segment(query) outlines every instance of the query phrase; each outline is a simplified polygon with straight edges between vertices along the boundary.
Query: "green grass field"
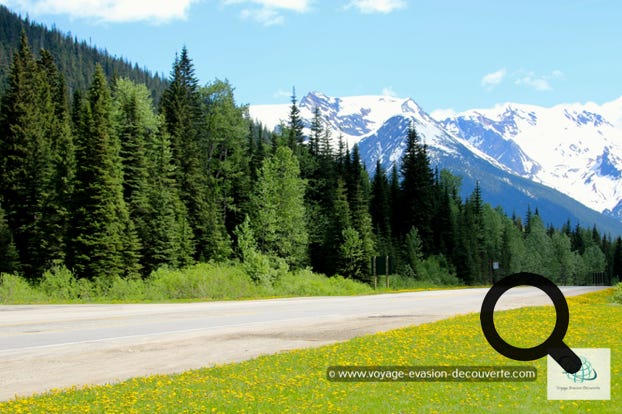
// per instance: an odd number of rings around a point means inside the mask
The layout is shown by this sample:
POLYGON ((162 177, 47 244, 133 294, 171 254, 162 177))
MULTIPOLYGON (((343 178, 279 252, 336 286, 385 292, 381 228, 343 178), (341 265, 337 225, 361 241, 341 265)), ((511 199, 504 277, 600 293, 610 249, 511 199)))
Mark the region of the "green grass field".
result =
MULTIPOLYGON (((179 375, 138 378, 112 385, 55 391, 43 395, 19 399, 0 404, 0 413, 11 413, 287 413, 311 412, 360 413, 504 413, 619 412, 622 405, 619 391, 622 384, 622 355, 618 351, 622 338, 619 322, 622 318, 622 306, 610 302, 612 290, 570 298, 570 326, 564 341, 572 347, 612 348, 611 401, 548 401, 546 394, 546 358, 526 363, 509 360, 495 352, 485 340, 481 332, 478 314, 471 314, 442 321, 359 338, 346 342, 309 350, 303 350, 262 357, 250 361, 187 372, 179 375), (460 365, 536 366, 539 378, 534 382, 460 382, 340 383, 326 381, 326 368, 332 365, 460 365)), ((553 325, 554 312, 552 307, 538 307, 495 313, 495 321, 502 336, 515 346, 531 346, 547 337, 553 325)))

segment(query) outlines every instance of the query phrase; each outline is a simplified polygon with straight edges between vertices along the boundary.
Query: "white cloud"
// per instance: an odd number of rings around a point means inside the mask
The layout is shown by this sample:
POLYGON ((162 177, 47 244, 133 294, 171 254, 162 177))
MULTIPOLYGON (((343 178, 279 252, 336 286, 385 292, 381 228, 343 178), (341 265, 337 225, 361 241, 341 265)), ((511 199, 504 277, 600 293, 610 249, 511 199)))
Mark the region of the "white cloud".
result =
POLYGON ((292 92, 291 90, 289 91, 279 88, 273 95, 274 98, 291 98, 292 94, 292 92))
POLYGON ((526 75, 515 80, 514 84, 521 86, 526 86, 533 89, 537 91, 548 91, 552 90, 552 88, 548 81, 544 78, 540 77, 540 78, 530 75, 526 75))
POLYGON ((515 75, 514 83, 520 86, 524 86, 539 91, 551 91, 553 88, 550 82, 553 80, 560 80, 565 79, 565 74, 559 70, 553 70, 550 74, 538 75, 533 72, 521 71, 515 75))
POLYGON ((239 15, 244 19, 250 19, 255 21, 265 26, 280 25, 284 23, 284 17, 275 10, 266 8, 262 8, 258 9, 243 9, 239 15))
POLYGON ((65 0, 8 0, 2 2, 7 5, 34 14, 65 14, 75 18, 89 18, 103 21, 112 22, 149 21, 158 23, 178 19, 185 19, 190 5, 199 0, 83 0, 79 1, 65 0))
POLYGON ((346 7, 346 9, 352 8, 356 8, 361 12, 367 14, 378 13, 382 13, 387 14, 397 10, 405 8, 407 4, 405 0, 351 0, 346 7))
POLYGON ((490 91, 502 83, 507 74, 506 68, 502 68, 494 72, 486 74, 481 80, 481 86, 490 91))
POLYGON ((386 87, 382 89, 382 95, 388 97, 394 97, 392 98, 398 97, 398 95, 394 90, 392 87, 386 87))
POLYGON ((313 0, 223 0, 222 2, 225 6, 238 5, 244 6, 239 15, 244 19, 251 19, 265 26, 270 26, 284 24, 285 18, 282 11, 291 12, 304 13, 310 11, 310 6, 313 0))
POLYGON ((430 115, 434 120, 438 121, 442 121, 448 118, 453 117, 457 115, 457 113, 454 109, 450 108, 445 108, 447 109, 437 109, 431 112, 430 115))

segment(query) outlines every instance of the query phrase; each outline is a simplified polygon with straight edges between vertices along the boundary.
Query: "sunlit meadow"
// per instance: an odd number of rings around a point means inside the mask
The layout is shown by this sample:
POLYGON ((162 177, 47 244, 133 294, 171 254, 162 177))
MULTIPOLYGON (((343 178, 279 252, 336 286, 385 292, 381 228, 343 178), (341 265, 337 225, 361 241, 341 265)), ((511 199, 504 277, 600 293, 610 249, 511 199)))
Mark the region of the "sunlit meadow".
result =
MULTIPOLYGON (((618 328, 622 315, 622 306, 610 303, 611 290, 601 292, 568 299, 570 310, 570 325, 564 342, 575 348, 596 347, 611 348, 612 362, 612 392, 610 401, 548 401, 546 393, 546 358, 525 363, 509 360, 495 352, 482 336, 478 314, 465 315, 442 321, 359 338, 346 342, 309 350, 303 350, 262 357, 250 361, 187 372, 179 375, 137 378, 119 384, 54 391, 44 395, 18 399, 0 404, 0 413, 214 413, 293 413, 308 412, 377 413, 381 412, 404 413, 492 412, 497 413, 536 412, 540 413, 575 412, 612 413, 622 405, 619 393, 622 380, 622 360, 618 349, 622 341, 622 330, 618 328), (528 365, 537 367, 538 379, 534 382, 477 383, 421 382, 379 383, 339 383, 326 381, 326 368, 333 365, 528 365)), ((538 307, 496 313, 495 321, 506 340, 517 346, 534 345, 536 337, 544 341, 550 332, 554 315, 551 307, 538 307)))

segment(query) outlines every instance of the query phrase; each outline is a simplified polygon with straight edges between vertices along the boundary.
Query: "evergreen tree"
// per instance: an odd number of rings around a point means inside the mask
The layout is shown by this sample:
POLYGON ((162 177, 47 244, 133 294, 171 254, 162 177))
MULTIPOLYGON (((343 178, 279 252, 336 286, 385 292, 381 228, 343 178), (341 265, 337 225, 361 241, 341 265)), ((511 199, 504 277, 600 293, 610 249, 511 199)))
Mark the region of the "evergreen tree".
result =
POLYGON ((429 254, 433 245, 433 238, 432 223, 435 207, 435 198, 434 175, 430 165, 426 147, 421 142, 415 128, 411 126, 408 132, 406 147, 402 160, 401 169, 402 174, 401 191, 401 200, 402 214, 400 220, 400 231, 402 235, 414 226, 418 231, 422 241, 424 252, 429 254))
POLYGON ((147 199, 146 230, 141 239, 143 247, 144 265, 147 273, 162 265, 168 265, 174 267, 183 267, 191 264, 194 251, 195 251, 192 230, 189 225, 185 206, 180 198, 178 185, 175 178, 175 170, 169 138, 161 128, 157 134, 150 135, 151 140, 147 143, 148 167, 149 175, 147 199))
POLYGON ((248 212, 251 187, 249 164, 247 156, 247 145, 249 132, 248 109, 245 105, 240 107, 236 105, 233 92, 233 87, 226 81, 217 80, 201 89, 203 108, 205 116, 205 143, 206 163, 205 167, 208 174, 209 197, 215 204, 214 208, 224 219, 224 227, 219 226, 220 237, 225 241, 228 237, 227 232, 232 233, 237 226, 242 223, 248 212))
POLYGON ((51 264, 64 262, 67 248, 67 234, 71 220, 69 204, 72 195, 75 172, 75 151, 70 123, 68 100, 64 77, 57 69, 52 55, 47 50, 42 50, 40 59, 38 63, 46 83, 50 89, 52 109, 48 109, 50 127, 47 134, 50 141, 50 164, 51 174, 42 203, 42 215, 38 228, 41 235, 40 244, 40 254, 46 266, 51 264))
POLYGON ((162 110, 165 120, 166 129, 171 138, 173 153, 182 200, 188 212, 188 220, 192 230, 197 249, 194 256, 198 260, 221 259, 228 257, 231 251, 230 240, 225 230, 224 215, 216 199, 218 193, 211 182, 211 177, 206 171, 210 155, 207 153, 206 130, 200 91, 194 71, 194 66, 185 47, 174 63, 169 87, 165 91, 162 98, 162 110))
POLYGON ((84 101, 78 129, 76 152, 77 167, 75 188, 72 202, 73 212, 69 265, 82 277, 111 279, 115 277, 136 275, 140 271, 139 258, 140 245, 123 196, 123 174, 119 140, 114 127, 111 95, 102 68, 97 66, 93 82, 84 101))
POLYGON ((300 111, 297 105, 297 101, 295 87, 292 91, 289 119, 289 126, 287 138, 287 144, 295 155, 299 155, 299 151, 304 141, 304 137, 303 130, 304 126, 300 111))
POLYGON ((297 267, 303 266, 307 261, 307 248, 308 236, 306 226, 305 208, 304 204, 305 182, 300 177, 300 168, 297 160, 288 147, 280 147, 273 157, 265 159, 260 174, 252 199, 252 214, 251 221, 254 227, 253 231, 259 248, 263 253, 285 259, 288 264, 297 267))
POLYGON ((170 142, 163 130, 163 119, 155 114, 150 94, 144 85, 137 85, 127 79, 117 79, 114 97, 116 126, 121 142, 121 154, 124 176, 124 198, 142 247, 141 251, 143 270, 145 275, 163 264, 175 267, 189 264, 193 253, 192 234, 188 227, 186 210, 179 197, 179 189, 175 179, 170 142))
POLYGON ((371 192, 370 205, 370 212, 373 226, 377 239, 378 250, 380 255, 390 255, 392 251, 391 244, 391 215, 390 194, 389 181, 385 171, 379 159, 376 165, 376 171, 373 179, 371 192))
POLYGON ((344 181, 340 178, 334 191, 332 207, 332 213, 329 217, 329 225, 325 234, 325 240, 323 244, 325 261, 322 271, 329 275, 332 275, 344 269, 346 260, 343 255, 347 252, 341 248, 344 244, 346 234, 352 237, 352 232, 346 232, 347 229, 352 229, 351 222, 351 215, 347 197, 347 191, 344 181))
POLYGON ((18 253, 11 234, 10 229, 6 220, 4 209, 0 206, 0 273, 10 273, 19 271, 20 266, 18 253))
POLYGON ((42 257, 41 244, 41 221, 52 174, 51 165, 51 144, 48 135, 52 127, 50 119, 53 113, 50 88, 33 57, 26 36, 22 33, 20 50, 15 53, 10 71, 8 84, 0 106, 0 187, 8 224, 17 248, 23 270, 28 277, 35 277, 44 265, 48 257, 42 257))

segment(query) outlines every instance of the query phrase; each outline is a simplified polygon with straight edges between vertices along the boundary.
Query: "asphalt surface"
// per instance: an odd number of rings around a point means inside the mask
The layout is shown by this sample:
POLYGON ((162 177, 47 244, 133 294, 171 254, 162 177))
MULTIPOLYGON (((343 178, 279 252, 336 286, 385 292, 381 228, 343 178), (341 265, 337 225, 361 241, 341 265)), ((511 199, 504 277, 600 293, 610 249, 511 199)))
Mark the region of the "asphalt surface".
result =
MULTIPOLYGON (((136 376, 176 372, 229 362, 235 362, 289 349, 311 347, 346 340, 361 335, 439 320, 460 314, 479 312, 487 289, 460 289, 349 297, 324 297, 171 304, 76 305, 0 305, 0 400, 47 391, 52 388, 115 382, 136 376)), ((512 289, 502 296, 495 309, 499 310, 527 306, 552 304, 547 296, 535 288, 521 287, 512 289)), ((598 290, 603 287, 561 287, 566 297, 598 290)))

